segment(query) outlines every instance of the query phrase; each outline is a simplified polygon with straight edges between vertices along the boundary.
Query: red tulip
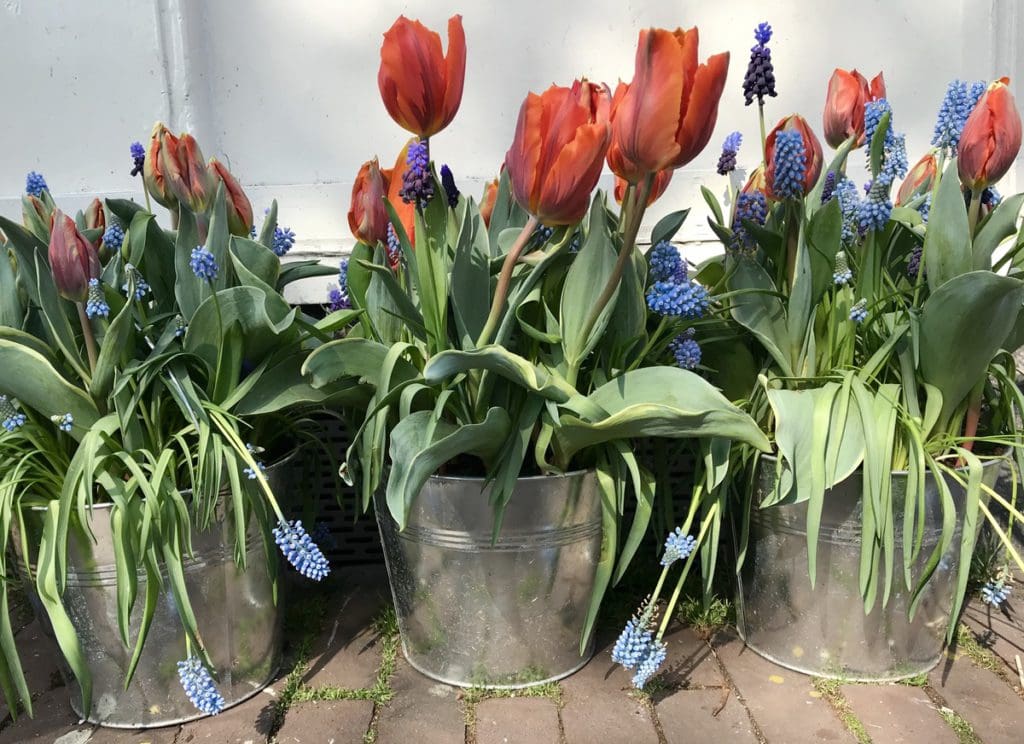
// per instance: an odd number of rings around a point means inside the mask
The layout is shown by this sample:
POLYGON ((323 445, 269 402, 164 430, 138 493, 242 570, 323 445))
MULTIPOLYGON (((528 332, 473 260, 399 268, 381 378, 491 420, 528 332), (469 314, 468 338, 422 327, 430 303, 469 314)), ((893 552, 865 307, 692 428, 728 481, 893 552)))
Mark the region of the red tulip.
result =
POLYGON ((229 230, 232 234, 242 237, 249 237, 254 223, 253 209, 247 196, 237 180, 230 172, 226 166, 215 158, 211 158, 209 162, 209 169, 214 179, 214 189, 218 181, 224 183, 229 230))
POLYGON ((349 225, 353 235, 358 241, 373 247, 380 243, 386 244, 389 220, 385 202, 388 189, 388 181, 380 170, 378 162, 376 158, 361 165, 352 190, 351 204, 348 214, 349 225))
POLYGON ((106 228, 105 215, 102 204, 98 198, 94 199, 84 212, 85 224, 86 229, 100 229, 100 235, 92 242, 98 250, 102 242, 102 238, 103 232, 106 228))
POLYGON ((902 183, 897 194, 896 204, 901 207, 917 196, 931 191, 938 169, 936 153, 933 149, 924 156, 909 170, 908 174, 902 183))
POLYGON ((1022 134, 1021 118, 1008 87, 1009 78, 1003 77, 989 85, 965 123, 958 148, 958 168, 962 185, 974 191, 979 191, 996 182, 1007 172, 1014 161, 1021 146, 1022 134))
POLYGON ((612 120, 612 144, 609 165, 615 174, 635 184, 644 175, 681 167, 696 157, 709 141, 716 121, 718 105, 726 81, 729 53, 713 55, 703 64, 698 64, 698 29, 686 30, 645 29, 641 31, 636 55, 634 79, 629 85, 621 84, 616 92, 616 105, 612 120))
POLYGON ((479 210, 485 226, 489 226, 491 217, 495 206, 499 189, 499 178, 485 184, 484 192, 479 210))
POLYGON ((100 276, 101 268, 96 247, 80 233, 73 219, 56 209, 50 236, 48 255, 55 285, 60 295, 68 300, 83 302, 87 297, 89 280, 100 276))
POLYGON ((590 195, 599 178, 610 139, 609 113, 610 99, 607 87, 583 81, 575 81, 570 88, 553 86, 540 95, 530 93, 521 106, 514 139, 505 161, 515 199, 527 211, 548 226, 575 224, 583 217, 589 204, 590 195))
POLYGON ((185 204, 195 213, 202 214, 208 210, 212 201, 216 184, 215 178, 206 164, 198 144, 192 135, 185 133, 176 138, 175 146, 171 147, 169 142, 160 150, 160 166, 168 187, 178 201, 185 204))
POLYGON ((752 171, 745 185, 741 190, 741 193, 754 193, 759 192, 763 194, 767 197, 767 184, 764 165, 760 165, 752 171))
POLYGON ((178 140, 163 124, 158 122, 154 127, 149 145, 149 149, 144 161, 143 177, 146 188, 150 196, 161 205, 173 211, 177 210, 178 203, 167 182, 162 155, 165 149, 170 150, 177 150, 178 140))
POLYGON ((386 184, 385 188, 388 201, 397 215, 412 245, 415 245, 415 205, 404 201, 401 196, 401 192, 403 184, 403 175, 408 166, 407 162, 409 146, 416 140, 411 138, 399 153, 393 169, 380 170, 386 184))
POLYGON ((448 48, 446 56, 442 52, 440 36, 417 21, 400 16, 384 35, 378 79, 379 90, 388 113, 400 126, 421 138, 429 137, 445 128, 453 119, 460 105, 465 75, 466 53, 465 38, 460 15, 455 15, 448 21, 448 48))
POLYGON ((886 93, 883 76, 880 72, 870 83, 856 69, 849 71, 836 68, 828 84, 823 119, 823 125, 826 141, 832 148, 837 148, 848 138, 856 136, 855 146, 860 147, 864 142, 864 116, 866 103, 885 97, 886 93))
POLYGON ((765 173, 765 179, 768 197, 777 201, 778 197, 773 191, 775 172, 774 154, 776 137, 778 132, 784 130, 799 131, 804 145, 805 164, 802 181, 802 190, 805 195, 810 192, 816 183, 820 175, 823 157, 820 143, 807 123, 801 116, 795 114, 784 118, 771 130, 766 139, 766 153, 767 169, 765 173))
MULTIPOLYGON (((646 203, 648 207, 661 197, 671 181, 674 171, 670 169, 657 172, 653 180, 651 189, 647 197, 646 203)), ((621 205, 629 182, 619 176, 616 176, 614 190, 614 199, 621 205)))

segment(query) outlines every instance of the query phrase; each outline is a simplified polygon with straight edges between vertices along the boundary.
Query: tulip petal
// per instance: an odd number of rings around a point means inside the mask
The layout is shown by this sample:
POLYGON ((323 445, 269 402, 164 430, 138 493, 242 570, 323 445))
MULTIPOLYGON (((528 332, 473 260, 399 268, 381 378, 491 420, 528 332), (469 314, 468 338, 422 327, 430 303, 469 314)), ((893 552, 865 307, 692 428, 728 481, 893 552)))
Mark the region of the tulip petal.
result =
POLYGON ((729 52, 710 56, 707 63, 699 66, 694 75, 692 88, 689 95, 689 104, 677 137, 680 147, 679 153, 669 164, 674 168, 681 167, 697 156, 707 144, 713 132, 717 117, 719 103, 727 77, 729 58, 729 52))
POLYGON ((538 193, 537 182, 541 172, 538 166, 541 155, 542 122, 545 117, 544 98, 530 92, 521 107, 512 146, 507 153, 505 161, 516 201, 531 213, 535 213, 536 204, 531 202, 531 194, 538 193))
POLYGON ((415 208, 413 204, 404 202, 400 195, 403 184, 403 175, 407 168, 408 149, 416 140, 410 139, 400 152, 395 162, 395 166, 390 172, 390 179, 385 179, 387 190, 387 199, 396 213, 409 239, 410 243, 414 244, 415 238, 415 208))
POLYGON ((444 116, 438 131, 448 125, 454 118, 459 108, 463 93, 466 62, 466 44, 461 15, 457 14, 448 20, 448 44, 445 65, 446 72, 445 81, 444 104, 443 108, 444 116))
POLYGON ((537 215, 545 225, 563 225, 576 223, 583 217, 589 204, 590 196, 600 176, 610 135, 609 127, 605 122, 580 126, 575 132, 574 139, 563 147, 547 171, 539 194, 537 215))

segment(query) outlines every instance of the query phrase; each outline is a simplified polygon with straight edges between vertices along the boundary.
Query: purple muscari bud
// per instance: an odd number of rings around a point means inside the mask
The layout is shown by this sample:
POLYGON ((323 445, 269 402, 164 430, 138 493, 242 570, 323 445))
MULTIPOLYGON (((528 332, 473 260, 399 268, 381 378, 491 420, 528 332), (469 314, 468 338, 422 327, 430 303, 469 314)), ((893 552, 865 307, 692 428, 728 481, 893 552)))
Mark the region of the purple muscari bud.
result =
POLYGON ((347 276, 349 263, 349 259, 343 259, 339 266, 339 285, 329 287, 328 296, 329 310, 332 312, 351 308, 351 301, 348 290, 347 281, 347 276))
POLYGON ((457 206, 460 193, 455 183, 454 177, 449 165, 442 165, 440 174, 442 183, 447 199, 449 206, 454 209, 457 206))
POLYGON ((740 132, 735 131, 728 135, 723 143, 722 150, 717 167, 717 171, 719 175, 726 175, 735 169, 736 165, 736 157, 742 141, 742 136, 740 132))
POLYGON ((908 259, 907 273, 909 278, 916 281, 921 265, 921 261, 923 253, 923 245, 917 244, 913 249, 908 259))
POLYGON ((766 23, 761 23, 755 30, 755 39, 758 43, 751 49, 750 59, 743 83, 745 104, 750 105, 756 97, 759 105, 763 105, 765 96, 775 97, 777 94, 775 88, 775 79, 770 50, 766 45, 770 39, 772 34, 771 27, 766 23))
POLYGON ((134 177, 142 173, 145 161, 145 147, 139 142, 133 142, 130 147, 130 153, 133 165, 130 175, 134 177))
POLYGON ((410 144, 407 155, 407 167, 402 176, 402 185, 399 194, 405 203, 414 204, 421 209, 425 208, 434 195, 434 183, 430 172, 428 143, 425 139, 410 144))

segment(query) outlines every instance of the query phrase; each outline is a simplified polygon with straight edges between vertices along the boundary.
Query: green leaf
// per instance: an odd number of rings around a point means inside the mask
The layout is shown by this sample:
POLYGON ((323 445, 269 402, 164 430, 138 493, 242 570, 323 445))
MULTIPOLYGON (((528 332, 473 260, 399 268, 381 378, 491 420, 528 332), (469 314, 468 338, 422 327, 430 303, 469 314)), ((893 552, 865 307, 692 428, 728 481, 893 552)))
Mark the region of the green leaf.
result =
POLYGON ((392 431, 390 451, 391 471, 387 486, 387 502, 391 513, 400 529, 404 529, 411 505, 426 481, 443 464, 460 454, 475 454, 486 461, 498 452, 511 432, 512 425, 508 415, 502 408, 492 407, 480 423, 455 426, 437 418, 435 412, 419 411, 398 422, 392 431))
POLYGON ((806 235, 806 242, 810 258, 812 278, 812 303, 817 304, 823 295, 833 284, 833 275, 836 255, 841 246, 842 215, 838 199, 832 199, 815 212, 810 220, 806 235))
POLYGON ((123 359, 130 348, 130 341, 134 328, 133 303, 126 303, 110 323, 103 338, 93 376, 90 382, 89 391, 94 400, 106 400, 112 390, 118 362, 123 359))
POLYGON ((1024 193, 1008 196, 993 210, 974 238, 973 253, 973 268, 987 270, 992 269, 992 256, 998 246, 1017 231, 1017 222, 1021 208, 1024 203, 1024 193))
POLYGON ((273 290, 277 288, 281 270, 281 261, 274 253, 259 242, 236 236, 230 236, 229 241, 231 259, 239 276, 243 276, 242 269, 257 278, 268 288, 273 290))
POLYGON ((886 136, 891 124, 891 112, 885 112, 880 118, 872 138, 869 156, 869 161, 872 177, 875 178, 879 175, 884 155, 884 148, 886 136))
MULTIPOLYGON (((670 213, 659 220, 652 230, 650 239, 652 246, 664 241, 668 241, 672 239, 684 223, 689 213, 690 209, 685 209, 670 213)), ((716 213, 717 221, 721 224, 720 211, 716 213)), ((708 199, 707 193, 704 200, 708 199)), ((717 201, 712 200, 717 206, 717 201)), ((704 190, 702 187, 702 194, 704 190)))
POLYGON ((734 270, 728 274, 728 287, 730 291, 753 290, 732 298, 731 314, 735 320, 754 335, 779 366, 783 376, 794 376, 791 357, 782 350, 788 348, 789 338, 785 310, 772 280, 760 265, 744 256, 734 262, 734 270))
POLYGON ((972 245, 967 210, 961 190, 956 161, 953 157, 935 193, 929 213, 929 222, 925 237, 923 252, 924 269, 930 290, 933 294, 945 283, 958 276, 971 271, 973 267, 972 245))
POLYGON ((423 375, 427 384, 440 384, 460 373, 475 369, 487 370, 547 399, 565 403, 577 391, 556 372, 539 366, 501 346, 489 345, 470 351, 447 350, 431 358, 424 369, 423 375))
POLYGON ((107 198, 105 203, 109 211, 125 226, 130 225, 136 213, 144 211, 143 206, 131 200, 107 198))
POLYGON ((701 193, 706 203, 711 210, 714 222, 721 226, 724 225, 725 221, 720 203, 712 191, 705 186, 701 186, 701 193))
POLYGON ((354 377, 375 384, 390 347, 372 340, 352 337, 330 342, 313 351, 303 365, 302 374, 310 377, 314 387, 320 387, 346 376, 354 377))
POLYGON ((273 251, 274 236, 277 226, 278 205, 276 199, 274 199, 264 219, 259 236, 258 240, 266 249, 273 251))
POLYGON ((262 415, 284 410, 294 409, 307 404, 317 404, 330 400, 338 406, 342 399, 360 402, 367 396, 357 388, 357 383, 354 379, 317 387, 304 380, 300 373, 304 361, 301 356, 292 354, 278 360, 264 371, 253 385, 230 408, 234 413, 244 416, 262 415))
POLYGON ((20 328, 24 320, 25 312, 19 300, 18 287, 14 270, 12 266, 6 246, 0 246, 0 326, 6 326, 14 328, 20 328))
POLYGON ((613 272, 617 257, 611 243, 604 210, 598 202, 599 194, 591 205, 588 235, 569 269, 562 291, 559 316, 564 357, 570 368, 576 367, 590 352, 604 333, 616 304, 616 299, 620 288, 616 287, 611 300, 607 303, 597 321, 584 337, 584 326, 613 272))
POLYGON ((178 232, 174 251, 176 280, 174 285, 177 302, 181 313, 187 323, 191 322, 192 317, 204 298, 210 295, 205 283, 194 274, 190 265, 191 251, 199 245, 198 232, 195 215, 185 207, 181 206, 179 212, 178 232))
POLYGON ((99 413, 91 398, 83 391, 63 378, 45 357, 32 349, 0 337, 0 368, 4 373, 0 381, 0 391, 15 398, 46 417, 71 413, 74 420, 73 437, 80 439, 84 431, 88 430, 99 417, 99 413))
MULTIPOLYGON (((277 291, 282 292, 290 284, 304 279, 331 276, 337 276, 339 272, 337 266, 324 265, 318 260, 308 260, 306 261, 288 261, 281 266, 278 280, 276 284, 277 291)), ((351 279, 349 289, 351 293, 351 279)))
POLYGON ((456 248, 451 278, 451 303, 457 330, 461 339, 462 348, 468 349, 473 347, 485 324, 491 301, 490 288, 489 247, 482 223, 475 207, 467 207, 456 248))
POLYGON ((982 380, 991 361, 1004 344, 1013 328, 1024 299, 1024 282, 987 271, 976 271, 956 276, 943 284, 925 301, 921 311, 921 334, 920 367, 924 382, 935 386, 941 392, 943 401, 941 420, 946 421, 975 385, 982 380))
POLYGON ((620 496, 624 486, 624 479, 618 476, 617 469, 603 459, 597 466, 596 475, 602 503, 602 537, 600 555, 595 569, 594 582, 580 643, 580 655, 585 654, 590 642, 601 603, 611 579, 616 560, 618 533, 618 520, 620 496))

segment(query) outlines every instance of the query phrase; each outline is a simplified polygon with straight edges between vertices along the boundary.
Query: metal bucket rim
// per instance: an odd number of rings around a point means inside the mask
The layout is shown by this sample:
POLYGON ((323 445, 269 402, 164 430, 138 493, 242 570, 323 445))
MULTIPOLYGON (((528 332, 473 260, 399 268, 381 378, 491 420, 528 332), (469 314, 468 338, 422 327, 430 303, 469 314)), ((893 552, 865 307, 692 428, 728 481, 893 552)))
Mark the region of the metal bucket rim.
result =
MULTIPOLYGON (((982 468, 984 469, 1001 464, 1008 455, 1011 448, 1007 447, 1001 454, 993 456, 982 463, 982 468)), ((759 459, 769 461, 773 463, 778 461, 780 455, 759 453, 759 459)), ((905 470, 892 470, 889 477, 900 476, 908 476, 909 471, 905 470)), ((968 470, 967 466, 955 468, 957 473, 964 473, 968 470)), ((863 470, 863 463, 854 470, 854 474, 863 470)))
MULTIPOLYGON (((552 481, 556 480, 585 477, 590 474, 596 473, 596 469, 581 469, 559 474, 546 474, 530 476, 520 476, 516 478, 517 482, 532 482, 544 480, 552 481)), ((485 477, 473 476, 457 476, 432 474, 428 480, 434 481, 469 482, 475 482, 483 484, 487 483, 489 479, 485 477)))

